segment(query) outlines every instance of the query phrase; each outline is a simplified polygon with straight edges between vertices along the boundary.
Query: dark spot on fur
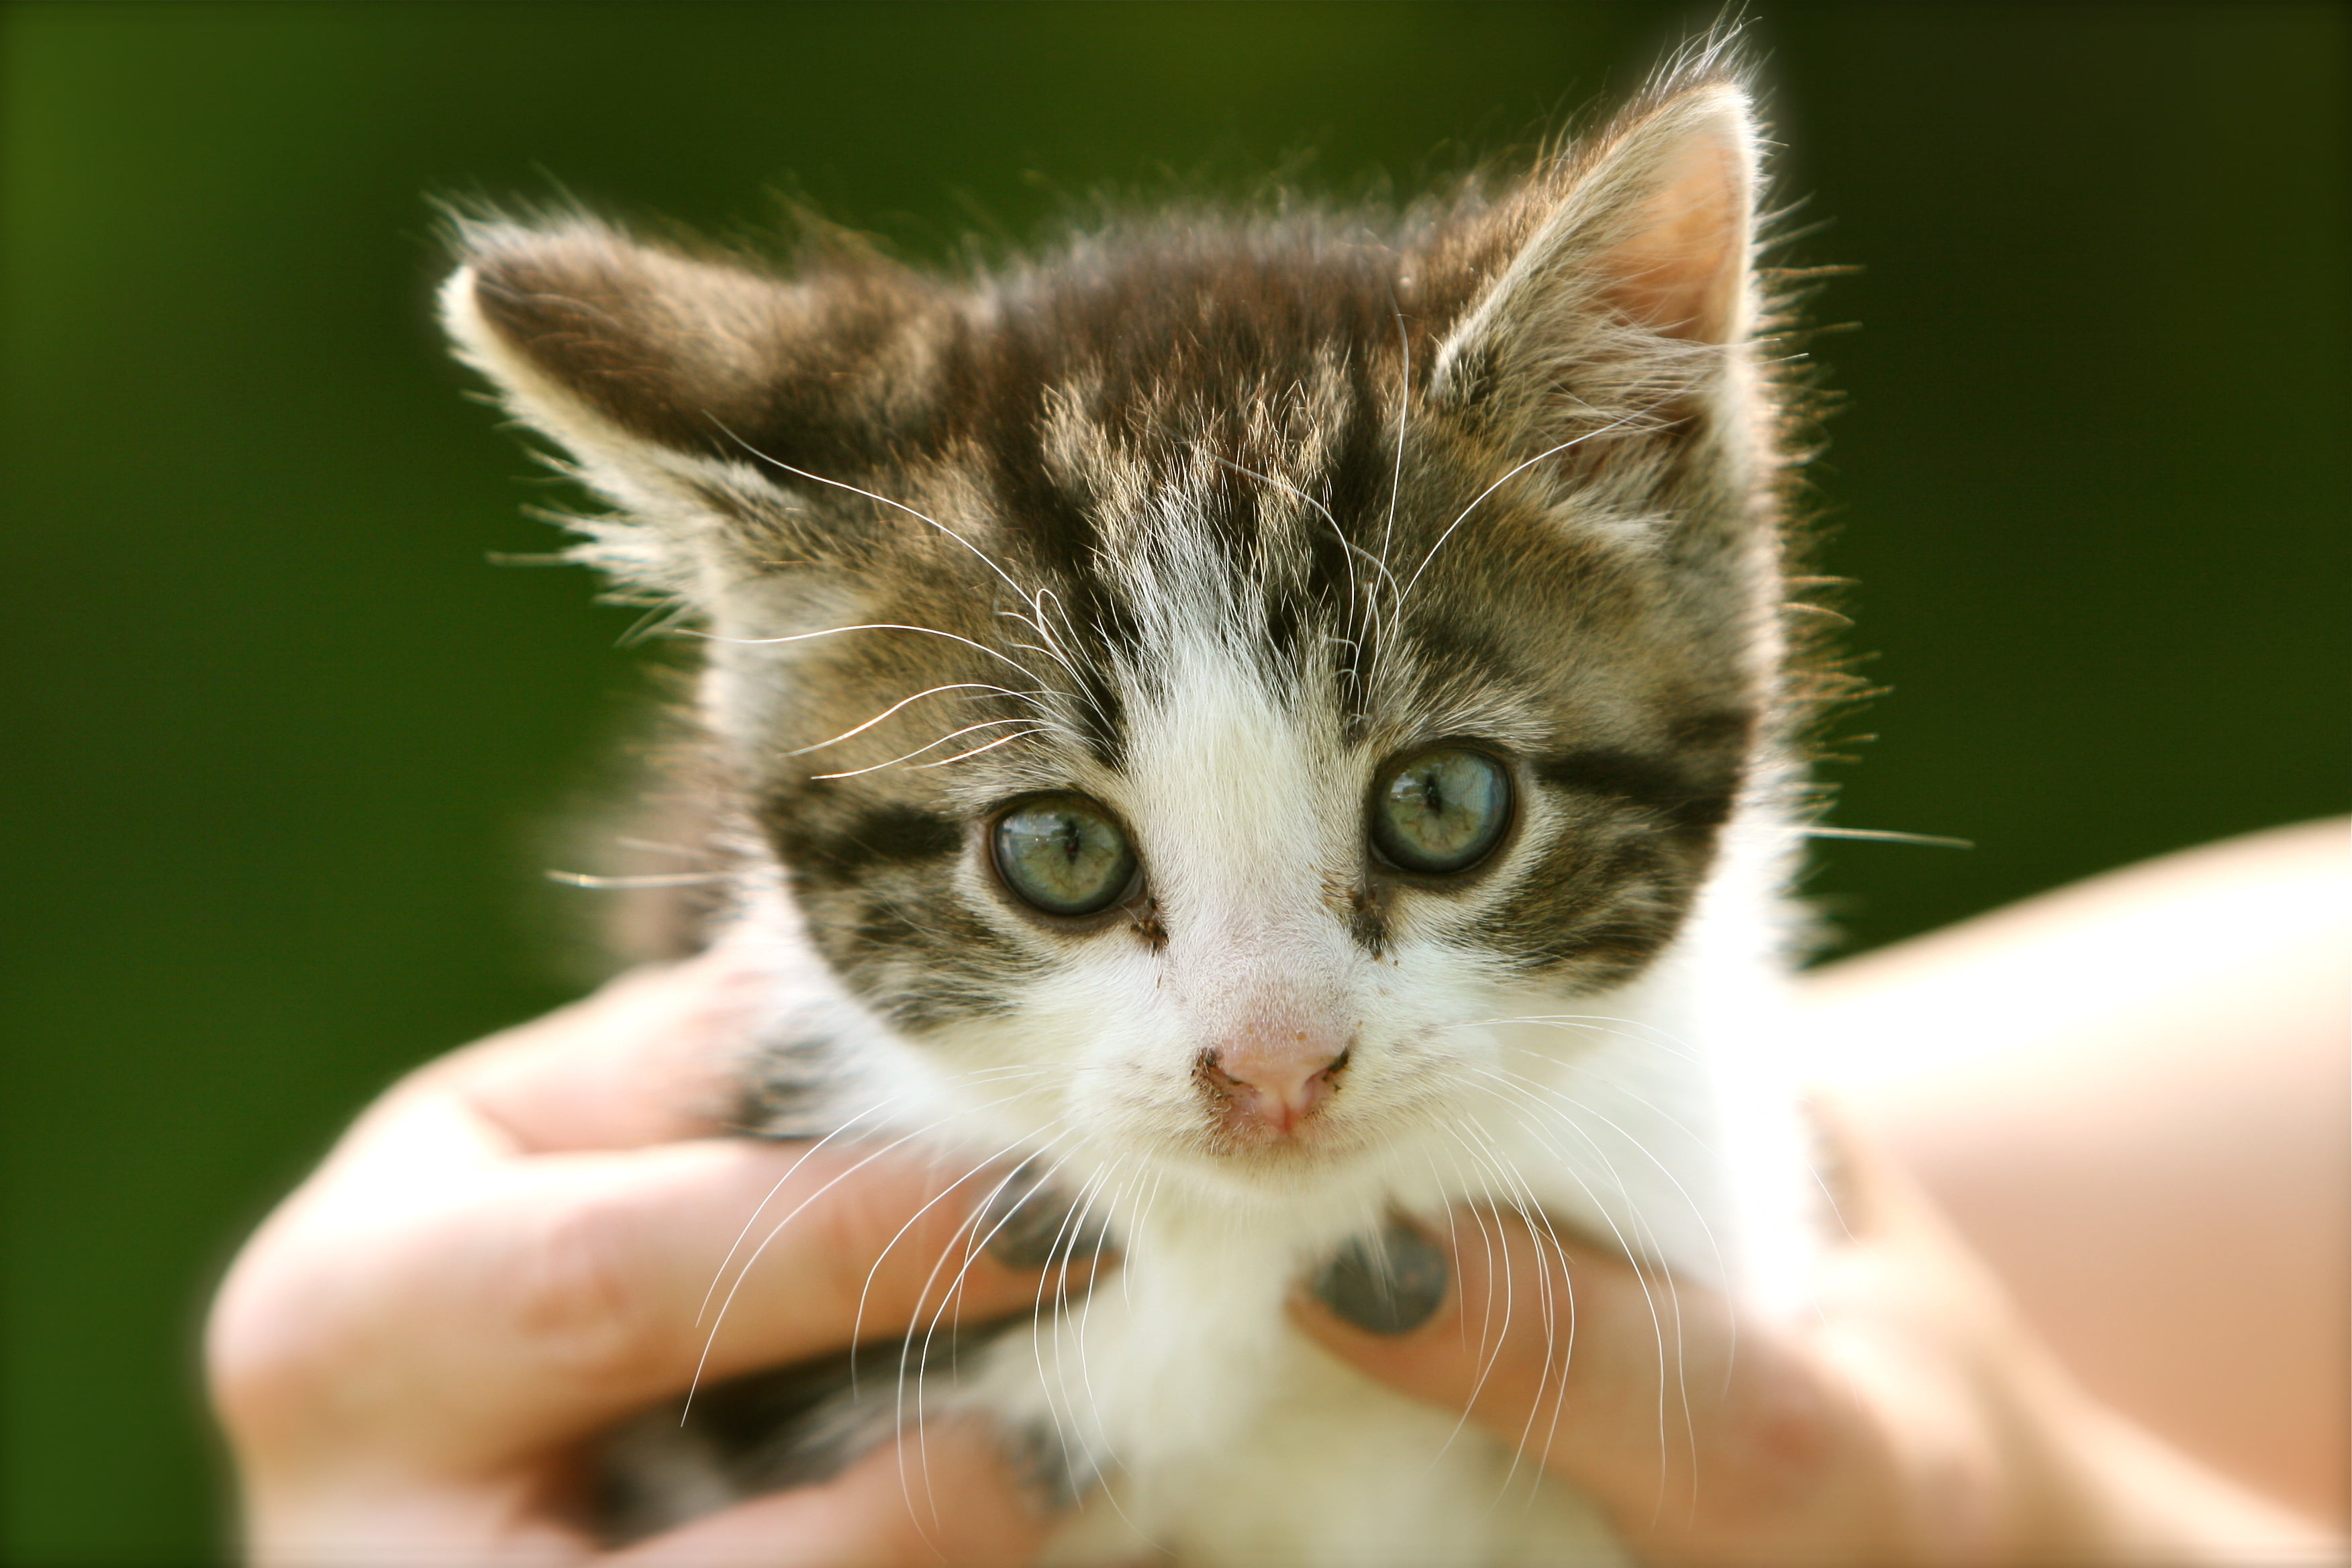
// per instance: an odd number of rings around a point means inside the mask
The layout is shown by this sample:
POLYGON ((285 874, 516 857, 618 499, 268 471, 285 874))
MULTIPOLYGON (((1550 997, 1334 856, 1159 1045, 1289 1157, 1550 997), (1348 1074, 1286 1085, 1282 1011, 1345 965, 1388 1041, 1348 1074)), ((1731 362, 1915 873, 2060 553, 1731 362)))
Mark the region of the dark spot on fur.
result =
POLYGON ((1350 933, 1357 943, 1370 956, 1378 958, 1385 954, 1388 945, 1388 893, 1385 888, 1366 880, 1349 890, 1350 933))
POLYGON ((1306 610, 1295 596, 1286 593, 1269 595, 1265 609, 1262 639, 1269 667, 1278 670, 1294 670, 1301 668, 1301 644, 1309 624, 1306 610))
POLYGON ((798 801, 773 804, 761 815, 794 878, 817 885, 840 887, 855 884, 880 867, 919 864, 947 858, 961 852, 965 836, 961 826, 936 813, 896 803, 871 806, 855 816, 847 827, 828 831, 815 825, 816 814, 798 801))
POLYGON ((1668 825, 1679 830, 1710 832, 1727 819, 1736 799, 1737 779, 1696 777, 1678 763, 1610 749, 1580 749, 1538 759, 1533 766, 1539 780, 1556 788, 1619 799, 1657 810, 1668 825))
POLYGON ((751 1060, 739 1086, 729 1121, 733 1128, 758 1137, 781 1139, 815 1137, 830 1131, 828 1095, 836 1076, 841 1043, 824 1034, 809 1034, 781 1041, 764 1041, 751 1060))
POLYGON ((1678 718, 1669 727, 1669 736, 1674 744, 1686 750, 1706 753, 1715 758, 1738 758, 1746 756, 1753 742, 1757 721, 1755 714, 1745 710, 1704 712, 1678 718))
MULTIPOLYGON (((1104 768, 1118 772, 1127 760, 1127 708, 1124 697, 1100 658, 1104 644, 1120 639, 1105 636, 1099 622, 1093 625, 1090 651, 1095 655, 1079 660, 1076 679, 1079 699, 1075 715, 1080 734, 1096 761, 1104 768)), ((1126 627, 1129 638, 1133 635, 1122 605, 1113 620, 1126 627)))
POLYGON ((1049 1183, 1055 1165, 1045 1156, 1034 1156, 1003 1178, 978 1210, 972 1232, 988 1253, 1008 1268, 1024 1270, 1091 1268, 1116 1247, 1090 1202, 1049 1183))
POLYGON ((1075 1510, 1102 1480, 1102 1464, 1083 1439, 1062 1432, 1050 1418, 1035 1417, 1016 1425, 1003 1435, 1007 1451, 1016 1475, 1041 1496, 1048 1508, 1058 1513, 1075 1510))
MULTIPOLYGON (((914 1385, 957 1378, 961 1363, 975 1363, 1031 1321, 1026 1313, 978 1324, 950 1323, 935 1331, 880 1342, 799 1363, 704 1385, 687 1402, 667 1402, 622 1425, 595 1447, 591 1504, 600 1537, 614 1546, 642 1539, 694 1518, 709 1490, 734 1500, 828 1480, 890 1436, 900 1420, 920 1407, 914 1385), (679 1487, 682 1472, 698 1477, 704 1486, 679 1487)), ((1056 1476, 1024 1436, 1010 1457, 1052 1497, 1076 1482, 1075 1475, 1056 1476)), ((927 1404, 936 1409, 946 1390, 932 1386, 927 1404)))

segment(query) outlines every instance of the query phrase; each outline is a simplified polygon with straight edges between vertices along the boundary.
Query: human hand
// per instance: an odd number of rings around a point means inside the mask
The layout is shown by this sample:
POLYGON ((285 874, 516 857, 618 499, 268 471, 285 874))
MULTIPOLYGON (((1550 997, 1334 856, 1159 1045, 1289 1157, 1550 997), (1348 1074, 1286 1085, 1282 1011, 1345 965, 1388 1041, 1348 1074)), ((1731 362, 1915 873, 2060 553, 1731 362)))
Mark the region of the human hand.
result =
POLYGON ((1741 1320, 1717 1294, 1642 1277, 1622 1258, 1490 1212, 1458 1215, 1448 1237, 1393 1237, 1388 1279, 1344 1263, 1327 1271, 1295 1312, 1309 1334, 1371 1377, 1469 1419, 1596 1501, 1639 1562, 1651 1565, 1985 1563, 2150 1565, 2340 1563, 2342 1543, 2193 1463, 2085 1397, 2018 1322, 1992 1282, 1907 1183, 1843 1138, 1838 1208, 1849 1234, 1822 1258, 1807 1321, 1771 1328, 1741 1320))
POLYGON ((1040 1280, 983 1255, 961 1269, 969 1215, 979 1196, 917 1165, 843 1151, 718 1137, 709 1120, 765 982, 760 974, 717 955, 621 979, 587 1000, 436 1061, 404 1080, 362 1116, 319 1170, 266 1221, 230 1269, 208 1323, 206 1359, 214 1399, 237 1462, 250 1554, 259 1563, 431 1560, 549 1563, 756 1558, 770 1563, 1010 1563, 1028 1561, 1052 1524, 991 1432, 970 1421, 909 1435, 906 1460, 888 1444, 825 1484, 758 1499, 604 1557, 583 1515, 582 1447, 625 1415, 703 1381, 811 1358, 934 1316, 984 1318, 1034 1306, 1040 1280), (719 1333, 704 1316, 716 1269, 762 1201, 771 1217, 807 1204, 743 1279, 719 1333))

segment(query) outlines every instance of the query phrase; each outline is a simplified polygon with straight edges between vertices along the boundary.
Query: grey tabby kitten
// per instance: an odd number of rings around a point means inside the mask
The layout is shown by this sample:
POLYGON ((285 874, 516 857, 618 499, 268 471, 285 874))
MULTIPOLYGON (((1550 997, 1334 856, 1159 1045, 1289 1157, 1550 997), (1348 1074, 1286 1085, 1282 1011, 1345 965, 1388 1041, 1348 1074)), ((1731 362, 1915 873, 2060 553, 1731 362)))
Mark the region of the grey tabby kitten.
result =
POLYGON ((759 952, 777 974, 773 1025, 744 1086, 764 1130, 916 1148, 971 1176, 974 1242, 1066 1261, 1109 1240, 1122 1256, 1117 1282, 1010 1324, 947 1326, 847 1359, 708 1391, 615 1441, 611 1528, 622 1535, 834 1468, 918 1412, 987 1411, 1076 1503, 1053 1560, 1360 1564, 1616 1561, 1607 1529, 1524 1456, 1340 1369, 1287 1324, 1286 1295, 1319 1271, 1407 1325, 1438 1302, 1416 1232, 1465 1203, 1577 1228, 1664 1273, 1722 1289, 1759 1315, 1794 1310, 1816 1216, 1780 1026, 1784 868, 1799 834, 1790 738, 1807 698, 1783 635, 1786 406, 1765 356, 1753 250, 1760 143, 1746 87, 1717 54, 1673 68, 1604 127, 1511 181, 1381 218, 1342 212, 1143 217, 994 272, 949 279, 836 250, 790 271, 638 241, 588 217, 466 223, 443 309, 459 349, 613 509, 580 521, 574 555, 698 624, 709 653, 698 693, 732 894, 709 939, 759 952))

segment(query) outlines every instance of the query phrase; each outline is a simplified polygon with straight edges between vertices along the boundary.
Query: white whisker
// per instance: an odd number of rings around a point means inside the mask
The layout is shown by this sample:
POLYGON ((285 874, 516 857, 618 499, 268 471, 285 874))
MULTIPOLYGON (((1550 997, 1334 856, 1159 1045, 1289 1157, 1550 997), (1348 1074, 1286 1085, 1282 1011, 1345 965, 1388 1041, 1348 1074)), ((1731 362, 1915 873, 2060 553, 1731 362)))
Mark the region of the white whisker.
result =
POLYGON ((809 480, 854 493, 897 510, 920 521, 961 546, 987 567, 1034 610, 1036 603, 1031 595, 991 556, 961 533, 916 509, 875 491, 805 470, 760 450, 713 416, 711 422, 751 455, 780 469, 809 480))
MULTIPOLYGON (((921 747, 888 761, 856 769, 811 775, 812 779, 833 780, 862 776, 906 763, 964 735, 985 729, 1011 724, 1034 724, 1034 719, 1023 717, 982 721, 945 734, 921 747)), ((997 743, 1022 738, 1014 735, 1002 738, 997 743)), ((952 762, 961 757, 950 757, 942 761, 952 762)), ((1033 730, 1024 733, 1033 734, 1043 732, 1033 730)))
MULTIPOLYGON (((1516 1295, 1516 1284, 1507 1267, 1501 1273, 1504 1286, 1501 1323, 1494 1322, 1495 1304, 1490 1288, 1482 1322, 1478 1375, 1465 1400, 1464 1419, 1475 1407, 1500 1358, 1502 1343, 1508 1332, 1516 1295)), ((1500 1165, 1464 1137, 1460 1127, 1448 1123, 1443 1130, 1470 1155, 1473 1165, 1486 1170, 1491 1174, 1501 1174, 1500 1165)), ((1488 1246, 1488 1280, 1495 1279, 1495 1244, 1490 1237, 1488 1246)), ((1491 1186, 1486 1194, 1490 1202, 1494 1200, 1491 1186)))
MULTIPOLYGON (((971 1106, 905 1133, 872 1152, 824 1184, 776 1224, 746 1259, 721 1300, 690 1381, 688 1400, 688 1407, 727 1315, 740 1289, 765 1251, 796 1217, 834 1188, 876 1161, 915 1140, 926 1136, 952 1122, 990 1110, 1007 1101, 994 1100, 971 1106)), ((851 1352, 856 1349, 856 1326, 854 1322, 851 1352)), ((812 1148, 794 1163, 793 1171, 805 1160, 812 1148)))
MULTIPOLYGON (((1402 489, 1402 470, 1407 431, 1407 416, 1411 389, 1411 353, 1409 333, 1402 310, 1395 313, 1403 361, 1396 417, 1396 448, 1389 508, 1384 524, 1381 559, 1382 571, 1394 591, 1394 579, 1388 567, 1388 560, 1392 542, 1395 517, 1402 489)), ((1402 608, 1402 595, 1397 596, 1398 609, 1402 608)))
POLYGON ((850 632, 891 630, 912 632, 954 641, 1010 666, 1039 686, 1044 684, 1034 672, 1002 652, 955 633, 920 626, 898 623, 868 623, 824 628, 807 632, 763 637, 742 637, 694 630, 684 634, 703 640, 736 646, 773 646, 790 644, 850 632))
POLYGON ((747 1218, 735 1241, 715 1272, 693 1321, 698 1326, 709 1309, 710 1302, 733 1259, 766 1206, 808 1160, 837 1139, 847 1137, 857 1123, 877 1114, 906 1097, 903 1093, 892 1096, 849 1117, 842 1125, 809 1144, 776 1181, 747 1218))
POLYGON ((1838 827, 1812 825, 1799 829, 1802 837, 1913 844, 1924 846, 1972 849, 1977 847, 1972 840, 1954 837, 1898 831, 1838 827))
MULTIPOLYGON (((1560 1100, 1564 1108, 1572 1108, 1602 1121, 1658 1169, 1687 1204, 1716 1260, 1719 1278, 1728 1278, 1723 1255, 1703 1210, 1673 1171, 1639 1140, 1598 1111, 1533 1080, 1525 1080, 1531 1088, 1504 1084, 1541 1110, 1547 1109, 1534 1097, 1537 1089, 1560 1100)), ((1654 1227, 1633 1201, 1628 1185, 1601 1144, 1562 1110, 1552 1112, 1581 1140, 1611 1175, 1629 1218, 1653 1255, 1662 1251, 1654 1227)), ((1689 1404, 1686 1371, 1682 1354, 1683 1331, 1678 1289, 1672 1275, 1660 1268, 1674 1321, 1676 1378, 1685 1433, 1696 1453, 1696 1426, 1689 1404)), ((1569 1163, 1567 1152, 1544 1136, 1538 1128, 1527 1129, 1549 1145, 1564 1168, 1569 1163)), ((1638 1253, 1633 1258, 1637 1273, 1644 1267, 1638 1253)), ((1483 1069, 1473 1069, 1490 1079, 1496 1076, 1483 1069)))
POLYGON ((1474 510, 1506 482, 1534 464, 1645 416, 1654 410, 1642 410, 1622 416, 1608 425, 1552 447, 1515 466, 1481 492, 1447 528, 1432 546, 1405 586, 1404 595, 1408 596, 1436 553, 1474 510))
MULTIPOLYGON (((1675 1317, 1679 1345, 1679 1300, 1671 1276, 1652 1263, 1648 1249, 1635 1245, 1570 1163, 1562 1160, 1559 1168, 1579 1186, 1617 1245, 1618 1249, 1633 1268, 1653 1324, 1658 1370, 1657 1418, 1660 1465, 1659 1491, 1655 1507, 1663 1510, 1668 1467, 1666 1413, 1667 1345, 1664 1318, 1661 1315, 1653 1285, 1654 1273, 1669 1296, 1669 1312, 1675 1317)), ((1593 1151, 1616 1184, 1629 1218, 1640 1231, 1643 1222, 1621 1175, 1597 1145, 1593 1151)), ((1485 1090, 1507 1107, 1512 1103, 1495 1089, 1485 1090)), ((1467 1119, 1491 1140, 1474 1116, 1467 1119)), ((1685 1389, 1685 1407, 1687 1412, 1687 1393, 1685 1389)), ((1536 1128, 1526 1129, 1540 1137, 1536 1128)))
POLYGON ((975 689, 1018 698, 1028 696, 1003 687, 982 682, 955 682, 933 687, 902 699, 862 723, 827 740, 780 753, 787 757, 800 756, 840 743, 884 721, 908 705, 923 698, 950 690, 975 689))
MULTIPOLYGON (((1549 1242, 1560 1260, 1563 1279, 1566 1273, 1566 1253, 1548 1214, 1522 1175, 1501 1156, 1501 1144, 1474 1115, 1465 1118, 1496 1153, 1496 1163, 1512 1194, 1511 1205, 1526 1223, 1539 1249, 1549 1242)), ((1538 1378, 1538 1401, 1530 1410, 1515 1449, 1512 1463, 1498 1489, 1496 1502, 1507 1491, 1524 1458, 1528 1438, 1541 1405, 1541 1392, 1549 1387, 1558 1348, 1557 1318, 1549 1272, 1538 1275, 1538 1307, 1546 1339, 1545 1359, 1538 1378)))
POLYGON ((1052 732, 1043 729, 1033 729, 1001 737, 995 740, 949 757, 916 765, 919 769, 942 767, 982 753, 1003 745, 1052 732))
MULTIPOLYGON (((965 1241, 962 1258, 923 1332, 913 1370, 916 1406, 914 1425, 919 1456, 924 1473, 926 1497, 936 1517, 937 1505, 928 1465, 928 1438, 924 1405, 934 1337, 950 1310, 957 1306, 967 1274, 982 1249, 1013 1218, 1010 1211, 974 1246, 978 1218, 1013 1179, 1014 1171, 1006 1171, 985 1198, 972 1208, 957 1230, 965 1241)), ((909 1358, 916 1342, 911 1331, 901 1341, 895 1393, 894 1428, 901 1432, 907 1429, 905 1409, 909 1358)), ((976 1164, 926 1205, 925 1210, 1014 1150, 1024 1140, 1014 1140, 976 1164)), ((920 1215, 919 1210, 884 1249, 869 1270, 857 1314, 861 1321, 866 1297, 883 1258, 920 1215)), ((917 1297, 919 1304, 927 1299, 953 1250, 951 1247, 935 1259, 917 1297)), ((1066 1116, 1047 1124, 1046 1132, 1069 1119, 1066 1116)), ((950 1328, 950 1344, 955 1341, 955 1331, 950 1328)), ((856 1372, 853 1362, 853 1388, 856 1372)))
POLYGON ((1559 1101, 1564 1121, 1591 1146, 1596 1155, 1607 1162, 1597 1143, 1564 1112, 1571 1110, 1591 1118, 1612 1131, 1658 1170, 1686 1205, 1714 1256, 1717 1279, 1730 1279, 1728 1264, 1707 1221, 1704 1208, 1670 1166, 1625 1128, 1596 1109, 1556 1088, 1507 1069, 1475 1068, 1481 1076, 1514 1081, 1522 1094, 1538 1094, 1559 1101))
POLYGON ((549 868, 542 873, 547 879, 562 885, 592 889, 641 889, 716 885, 734 880, 733 874, 727 872, 684 872, 606 876, 549 868))

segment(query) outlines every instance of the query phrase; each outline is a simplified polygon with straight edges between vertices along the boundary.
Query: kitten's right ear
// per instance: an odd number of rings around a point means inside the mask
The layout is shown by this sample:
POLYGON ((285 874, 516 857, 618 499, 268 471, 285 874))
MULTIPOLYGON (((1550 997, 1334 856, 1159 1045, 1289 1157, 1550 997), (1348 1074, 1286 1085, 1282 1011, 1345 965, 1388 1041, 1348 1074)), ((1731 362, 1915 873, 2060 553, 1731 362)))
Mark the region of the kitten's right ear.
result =
POLYGON ((641 585, 695 599, 743 566, 826 550, 793 495, 803 487, 785 466, 829 474, 863 466, 910 404, 906 331, 931 303, 916 280, 879 262, 827 269, 798 281, 638 242, 593 219, 572 217, 536 226, 500 221, 465 221, 456 230, 461 264, 441 290, 441 315, 461 357, 494 382, 510 411, 564 447, 586 481, 627 510, 634 523, 595 524, 583 556, 641 585))

